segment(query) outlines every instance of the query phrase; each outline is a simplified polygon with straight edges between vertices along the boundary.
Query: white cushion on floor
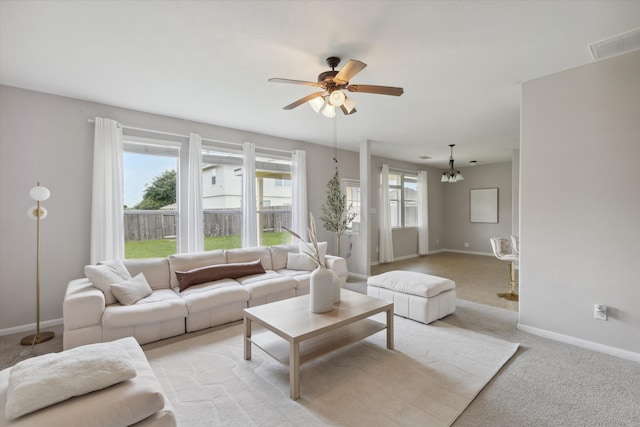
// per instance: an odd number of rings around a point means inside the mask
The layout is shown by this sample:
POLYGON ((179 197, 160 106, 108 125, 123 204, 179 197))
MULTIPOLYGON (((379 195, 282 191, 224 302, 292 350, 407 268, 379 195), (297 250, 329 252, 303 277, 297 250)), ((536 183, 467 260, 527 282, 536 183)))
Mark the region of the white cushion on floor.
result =
MULTIPOLYGON (((11 421, 1 420, 11 427, 56 427, 79 426, 87 427, 131 425, 146 419, 159 411, 166 409, 164 393, 142 350, 134 338, 130 337, 115 341, 124 344, 137 373, 136 377, 95 392, 71 398, 57 404, 47 407, 11 421)), ((8 380, 12 367, 0 372, 0 402, 6 401, 8 380)))
POLYGON ((368 277, 367 284, 389 289, 397 292, 425 297, 431 297, 437 295, 441 292, 455 288, 455 282, 449 279, 417 272, 396 270, 374 276, 368 277))

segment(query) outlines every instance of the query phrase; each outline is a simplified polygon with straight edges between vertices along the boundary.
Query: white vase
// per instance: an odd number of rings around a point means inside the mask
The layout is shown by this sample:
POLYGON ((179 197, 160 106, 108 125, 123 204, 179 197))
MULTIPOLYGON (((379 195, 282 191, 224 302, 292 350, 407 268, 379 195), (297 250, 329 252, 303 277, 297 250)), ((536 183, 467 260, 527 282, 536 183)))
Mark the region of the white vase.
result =
POLYGON ((333 300, 334 304, 340 302, 341 298, 341 290, 340 281, 338 277, 335 273, 336 272, 332 272, 333 295, 333 300))
POLYGON ((333 310, 334 293, 333 280, 333 273, 323 266, 320 266, 311 273, 310 280, 310 311, 314 313, 324 313, 333 310))

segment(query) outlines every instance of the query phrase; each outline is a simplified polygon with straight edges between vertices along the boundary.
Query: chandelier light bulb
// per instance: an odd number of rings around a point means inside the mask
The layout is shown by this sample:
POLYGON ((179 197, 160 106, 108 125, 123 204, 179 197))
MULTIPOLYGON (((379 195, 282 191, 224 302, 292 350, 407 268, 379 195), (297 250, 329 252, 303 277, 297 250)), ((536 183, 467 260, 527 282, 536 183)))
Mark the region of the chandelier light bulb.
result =
POLYGON ((344 103, 346 98, 343 92, 339 90, 335 90, 330 94, 329 99, 329 104, 334 107, 339 107, 344 103))

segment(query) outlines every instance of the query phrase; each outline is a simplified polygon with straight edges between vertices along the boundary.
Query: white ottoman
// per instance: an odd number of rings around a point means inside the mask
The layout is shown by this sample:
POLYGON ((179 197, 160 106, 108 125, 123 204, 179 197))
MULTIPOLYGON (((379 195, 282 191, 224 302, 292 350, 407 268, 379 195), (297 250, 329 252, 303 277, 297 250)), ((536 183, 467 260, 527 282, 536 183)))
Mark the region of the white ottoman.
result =
POLYGON ((395 303, 394 304, 394 313, 423 323, 430 323, 454 312, 456 295, 455 290, 455 282, 449 279, 416 272, 395 270, 378 275, 372 276, 367 279, 367 295, 395 303))

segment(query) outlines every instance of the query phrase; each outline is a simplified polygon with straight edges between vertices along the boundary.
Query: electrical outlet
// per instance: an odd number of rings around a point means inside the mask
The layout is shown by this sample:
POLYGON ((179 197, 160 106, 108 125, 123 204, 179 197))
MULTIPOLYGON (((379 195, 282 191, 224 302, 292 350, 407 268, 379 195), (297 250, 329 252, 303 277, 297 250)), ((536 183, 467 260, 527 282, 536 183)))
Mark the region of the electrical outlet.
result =
POLYGON ((594 309, 594 318, 598 320, 602 320, 606 321, 607 319, 607 307, 601 304, 595 304, 594 309))
POLYGON ((468 242, 465 242, 464 245, 465 248, 468 248, 470 246, 468 242))

